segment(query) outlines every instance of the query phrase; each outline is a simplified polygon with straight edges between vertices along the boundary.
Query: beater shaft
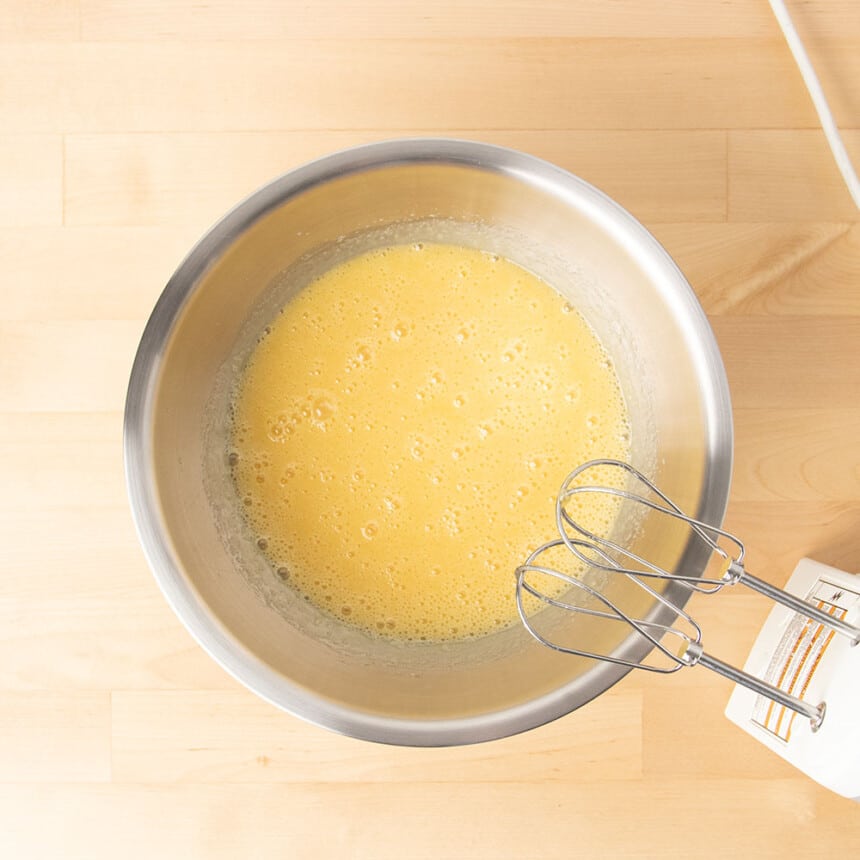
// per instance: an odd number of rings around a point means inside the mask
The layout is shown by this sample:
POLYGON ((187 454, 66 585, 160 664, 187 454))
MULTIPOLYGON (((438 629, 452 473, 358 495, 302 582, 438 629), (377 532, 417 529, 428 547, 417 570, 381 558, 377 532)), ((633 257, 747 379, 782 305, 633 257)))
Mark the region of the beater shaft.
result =
POLYGON ((743 686, 767 698, 808 718, 813 732, 819 728, 824 718, 825 704, 815 706, 729 664, 704 652, 699 643, 693 643, 688 648, 684 657, 685 661, 689 660, 689 665, 700 665, 739 685, 743 686))
POLYGON ((738 581, 774 601, 849 638, 854 646, 860 642, 860 628, 833 616, 827 612, 816 607, 809 602, 752 575, 744 570, 738 581))

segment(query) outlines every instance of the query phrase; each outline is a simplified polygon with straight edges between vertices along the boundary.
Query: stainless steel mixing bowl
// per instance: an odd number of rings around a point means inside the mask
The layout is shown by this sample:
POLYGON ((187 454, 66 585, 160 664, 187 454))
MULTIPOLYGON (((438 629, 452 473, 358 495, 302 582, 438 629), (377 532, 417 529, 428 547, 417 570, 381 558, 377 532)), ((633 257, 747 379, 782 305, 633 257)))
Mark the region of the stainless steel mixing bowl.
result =
MULTIPOLYGON (((732 459, 731 410, 723 365, 706 318, 683 275, 662 248, 635 219, 595 188, 553 165, 511 150, 466 141, 420 139, 383 142, 330 155, 272 181, 224 217, 194 248, 167 285, 144 332, 131 375, 125 413, 125 460, 131 505, 144 550, 166 599, 203 648, 238 680, 275 705, 328 728, 373 741, 428 746, 482 741, 526 730, 580 707, 624 675, 618 667, 560 655, 538 646, 519 626, 472 642, 400 644, 373 639, 326 618, 280 582, 246 534, 235 504, 226 464, 230 385, 267 317, 319 270, 366 247, 417 238, 457 241, 498 252, 542 276, 581 310, 613 357, 630 411, 634 461, 687 510, 719 525, 727 499, 732 459)), ((680 538, 655 526, 635 533, 666 563, 701 569, 704 561, 680 538)), ((639 659, 645 655, 640 640, 595 641, 595 647, 639 659)), ((553 535, 551 521, 536 543, 553 535)))

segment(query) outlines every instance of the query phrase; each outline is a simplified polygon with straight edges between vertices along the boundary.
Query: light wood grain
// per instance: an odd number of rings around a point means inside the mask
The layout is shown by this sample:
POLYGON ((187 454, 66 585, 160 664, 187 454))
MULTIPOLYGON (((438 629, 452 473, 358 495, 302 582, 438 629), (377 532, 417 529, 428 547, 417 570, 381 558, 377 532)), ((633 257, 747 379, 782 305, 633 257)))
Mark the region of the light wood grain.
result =
MULTIPOLYGON (((789 220, 859 220, 860 216, 849 195, 821 131, 771 129, 735 131, 729 133, 729 168, 728 175, 729 219, 734 221, 789 220)), ((844 143, 855 164, 860 160, 860 131, 846 129, 842 134, 844 143)), ((855 103, 860 105, 860 98, 855 98, 855 103)))
MULTIPOLYGON (((817 118, 806 93, 783 44, 775 39, 551 39, 535 40, 325 40, 270 42, 142 42, 132 49, 121 43, 10 43, 0 55, 0 78, 7 82, 0 96, 0 124, 31 132, 287 130, 292 128, 469 129, 493 128, 612 129, 817 128, 817 118)), ((835 40, 828 55, 844 88, 831 96, 834 113, 847 126, 860 94, 860 56, 851 40, 835 40)))
POLYGON ((60 691, 18 693, 4 691, 0 704, 0 781, 21 783, 38 782, 108 782, 111 777, 111 714, 109 694, 60 691))
MULTIPOLYGON (((246 196, 272 177, 329 152, 386 138, 416 136, 416 129, 213 134, 70 135, 66 141, 66 180, 64 202, 68 225, 150 225, 199 223, 201 231, 236 200, 246 196)), ((691 221, 723 221, 726 210, 726 133, 707 131, 638 131, 582 132, 442 129, 438 135, 475 139, 526 151, 564 167, 604 190, 644 220, 687 219, 691 221)))
POLYGON ((5 475, 17 492, 0 496, 0 510, 33 511, 81 506, 124 508, 125 486, 122 470, 122 448, 115 443, 122 433, 122 415, 118 412, 87 413, 49 411, 42 413, 15 412, 7 411, 0 426, 0 447, 8 456, 5 475))
MULTIPOLYGON (((106 582, 90 595, 61 600, 43 591, 38 600, 0 600, 0 614, 4 623, 0 646, 4 669, 4 689, 23 693, 79 691, 111 691, 128 687, 139 689, 191 689, 234 690, 238 685, 198 647, 175 618, 170 616, 162 595, 151 582, 139 587, 120 586, 106 582)), ((112 563, 116 558, 105 560, 101 553, 93 553, 88 559, 90 564, 112 563)), ((117 567, 114 579, 129 569, 117 567)), ((137 571, 142 578, 148 571, 142 565, 137 571)), ((54 730, 61 736, 62 726, 54 730)), ((62 737, 51 741, 62 743, 62 737)))
POLYGON ((486 745, 438 750, 377 746, 347 738, 331 736, 275 710, 246 692, 118 691, 112 695, 112 742, 114 779, 123 782, 353 782, 461 782, 466 770, 472 779, 483 783, 510 782, 512 773, 522 783, 589 782, 595 779, 639 779, 642 768, 641 733, 641 692, 633 686, 602 697, 595 707, 523 735, 486 745))
MULTIPOLYGON (((676 14, 666 15, 664 0, 582 0, 574 4, 558 0, 536 4, 527 0, 473 0, 466 4, 445 0, 429 5, 418 0, 358 2, 354 0, 319 0, 311 6, 301 0, 254 0, 243 5, 244 14, 237 20, 231 0, 217 0, 204 5, 188 0, 128 4, 118 0, 81 0, 81 36, 87 40, 133 39, 150 40, 268 39, 345 37, 350 38, 423 38, 448 36, 454 29, 460 38, 591 36, 598 37, 770 36, 776 33, 776 24, 767 8, 740 0, 681 0, 673 4, 676 14)), ((812 0, 797 11, 798 26, 811 36, 844 36, 855 20, 850 14, 850 0, 812 0)))
MULTIPOLYGON (((703 669, 695 669, 688 673, 679 673, 666 680, 665 684, 648 690, 646 696, 647 708, 643 731, 646 753, 644 772, 647 778, 655 780, 735 779, 742 777, 748 781, 748 790, 752 792, 774 780, 800 778, 794 767, 776 756, 748 735, 737 731, 724 755, 697 755, 685 754, 679 750, 678 736, 684 734, 696 739, 703 747, 712 745, 710 738, 721 735, 725 719, 724 712, 731 690, 730 685, 703 669)), ((715 651, 718 656, 724 658, 723 652, 715 651)))
POLYGON ((62 223, 63 192, 62 187, 63 159, 62 138, 58 135, 0 135, 0 227, 27 225, 57 225, 62 223))
MULTIPOLYGON (((237 16, 231 0, 200 3, 166 0, 140 4, 114 0, 6 0, 0 24, 0 41, 57 41, 251 40, 341 38, 434 38, 450 36, 454 19, 459 38, 540 37, 764 37, 776 35, 776 24, 767 8, 741 0, 678 0, 675 14, 666 16, 662 0, 623 0, 607 4, 604 0, 582 0, 574 5, 558 1, 537 4, 522 0, 499 3, 492 0, 472 0, 467 4, 445 1, 428 6, 418 0, 407 0, 394 4, 381 0, 365 3, 343 0, 320 0, 311 6, 301 0, 254 0, 243 4, 243 15, 237 16)), ((801 33, 810 40, 858 34, 851 0, 815 0, 794 6, 793 13, 801 33)))
POLYGON ((25 41, 73 41, 78 39, 80 34, 80 0, 4 0, 3 12, 0 16, 0 42, 25 41))
POLYGON ((237 683, 199 649, 168 607, 154 581, 139 550, 127 508, 100 507, 87 503, 81 491, 75 506, 14 509, 14 498, 0 514, 0 561, 4 574, 0 603, 0 662, 3 691, 108 691, 119 689, 236 689, 237 683))
MULTIPOLYGON (((726 520, 726 528, 742 537, 746 545, 751 571, 778 585, 784 584, 800 558, 808 557, 850 572, 860 571, 860 548, 857 537, 860 526, 860 509, 855 498, 848 502, 778 501, 730 502, 726 520)), ((847 469, 856 469, 857 456, 856 443, 845 452, 847 469)))
POLYGON ((800 221, 787 223, 657 224, 652 229, 682 268, 707 312, 712 315, 768 316, 824 316, 828 315, 853 316, 860 313, 860 280, 855 275, 860 253, 860 226, 842 223, 800 221))
POLYGON ((168 229, 140 227, 119 228, 17 227, 0 231, 0 263, 4 276, 0 283, 0 320, 42 321, 145 320, 172 272, 199 236, 199 230, 192 225, 174 224, 168 229))
POLYGON ((734 415, 738 440, 735 451, 736 465, 733 474, 732 498, 743 501, 777 499, 804 501, 813 499, 851 501, 860 498, 860 470, 854 453, 860 434, 860 408, 826 409, 736 409, 734 415))
MULTIPOLYGON (((429 6, 419 0, 360 2, 344 0, 318 0, 312 6, 301 0, 252 0, 243 4, 243 14, 237 17, 232 0, 217 0, 203 4, 185 0, 158 0, 144 4, 112 0, 6 0, 0 24, 0 41, 52 40, 121 41, 181 40, 186 41, 345 38, 446 38, 455 28, 459 38, 540 37, 764 37, 776 35, 776 23, 766 6, 739 0, 677 0, 674 14, 666 16, 663 0, 583 0, 573 5, 559 0, 537 4, 526 0, 472 0, 467 4, 445 0, 429 6)), ((793 13, 801 33, 810 40, 858 34, 851 0, 813 0, 795 5, 793 13)))
POLYGON ((763 780, 683 778, 601 783, 598 791, 588 782, 577 786, 475 783, 464 767, 463 784, 454 792, 448 783, 377 784, 179 785, 148 786, 102 785, 0 787, 0 847, 31 846, 35 856, 88 860, 94 855, 149 859, 155 833, 170 834, 159 853, 163 858, 234 858, 252 844, 259 853, 305 857, 350 857, 359 860, 400 860, 405 854, 418 860, 448 857, 494 860, 499 857, 538 857, 554 860, 607 855, 607 846, 629 846, 625 853, 678 858, 691 855, 781 857, 788 845, 797 856, 820 856, 822 842, 850 845, 860 836, 860 823, 849 805, 828 803, 812 784, 797 778, 763 780), (25 811, 12 819, 7 810, 20 806, 25 811), (748 818, 750 804, 757 810, 755 823, 748 818))
MULTIPOLYGON (((298 163, 346 145, 406 134, 457 135, 522 148, 592 181, 643 220, 679 263, 711 319, 729 373, 736 430, 734 480, 725 524, 745 539, 750 570, 781 585, 802 556, 860 572, 860 226, 823 139, 811 103, 765 2, 754 0, 603 0, 321 1, 229 0, 5 0, 0 21, 0 475, 0 858, 134 858, 482 858, 854 856, 860 832, 856 806, 809 781, 724 720, 729 684, 699 668, 664 678, 635 672, 587 707, 537 731, 480 747, 424 750, 379 747, 332 735, 260 702, 204 654, 171 611, 146 567, 125 498, 121 444, 123 399, 132 357, 148 313, 173 269, 204 230, 241 196, 298 163)), ((860 6, 850 0, 795 0, 789 4, 856 162, 860 164, 860 6)), ((765 599, 739 587, 690 601, 710 652, 741 664, 770 608, 765 599)))
POLYGON ((0 412, 70 412, 117 411, 122 408, 129 370, 143 326, 139 322, 77 320, 44 322, 14 321, 0 323, 0 377, 5 381, 0 393, 0 412))
POLYGON ((860 338, 860 320, 856 317, 784 317, 714 317, 712 323, 726 366, 734 407, 739 408, 831 408, 857 403, 860 396, 860 362, 845 360, 855 354, 860 338))

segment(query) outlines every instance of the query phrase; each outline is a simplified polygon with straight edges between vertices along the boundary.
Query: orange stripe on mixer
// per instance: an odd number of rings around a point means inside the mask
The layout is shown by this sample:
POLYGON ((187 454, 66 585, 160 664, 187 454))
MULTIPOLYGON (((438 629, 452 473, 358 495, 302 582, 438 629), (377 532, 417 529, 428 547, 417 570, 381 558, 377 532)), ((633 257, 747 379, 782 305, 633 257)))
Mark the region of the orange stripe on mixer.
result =
MULTIPOLYGON (((797 665, 794 673, 786 689, 786 692, 792 693, 801 672, 816 642, 819 638, 824 630, 823 626, 819 624, 818 628, 812 636, 797 665)), ((787 709, 781 705, 776 725, 775 732, 779 736, 783 717, 786 715, 787 709)), ((782 681, 789 667, 786 665, 779 685, 782 686, 782 681)), ((807 622, 806 630, 810 626, 812 622, 807 622)), ((824 608, 820 604, 818 608, 824 608)))
MULTIPOLYGON (((798 695, 802 700, 822 659, 835 635, 835 631, 831 629, 826 637, 825 641, 815 656, 813 663, 806 675, 802 686, 798 695)), ((843 619, 847 613, 845 610, 840 610, 837 614, 837 607, 830 604, 830 608, 826 610, 829 615, 843 619)), ((790 741, 793 724, 797 714, 792 711, 786 731, 786 741, 790 741)), ((796 681, 805 661, 806 655, 799 666, 792 683, 792 687, 796 681)), ((818 601, 818 607, 822 609, 828 604, 818 601)))
MULTIPOLYGON (((807 620, 805 625, 801 633, 794 642, 781 671, 780 677, 777 681, 776 686, 782 689, 782 686, 789 668, 796 653, 800 642, 811 625, 811 621, 807 620)), ((768 706, 764 722, 764 726, 775 734, 778 733, 779 721, 775 729, 770 727, 771 721, 774 711, 777 706, 775 702, 771 700, 768 706)))

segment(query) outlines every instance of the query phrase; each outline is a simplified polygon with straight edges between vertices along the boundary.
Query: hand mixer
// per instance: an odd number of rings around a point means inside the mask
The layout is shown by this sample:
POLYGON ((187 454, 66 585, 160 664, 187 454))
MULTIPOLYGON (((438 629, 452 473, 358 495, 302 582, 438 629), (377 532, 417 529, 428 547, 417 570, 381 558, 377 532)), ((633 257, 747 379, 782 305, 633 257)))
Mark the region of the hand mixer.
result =
POLYGON ((816 780, 845 796, 860 800, 860 649, 860 625, 860 578, 804 559, 783 591, 746 572, 744 544, 733 534, 689 516, 640 471, 617 459, 591 460, 568 474, 555 502, 559 537, 538 547, 516 571, 516 602, 521 621, 534 639, 556 651, 659 673, 671 673, 687 666, 702 665, 738 684, 727 709, 728 717, 816 780), (588 494, 607 494, 632 505, 645 529, 644 516, 667 516, 689 531, 689 540, 717 565, 717 576, 706 577, 669 569, 633 551, 621 540, 588 528, 571 511, 571 501, 588 494), (688 590, 711 594, 733 584, 743 584, 770 598, 776 605, 759 636, 743 671, 705 652, 700 625, 681 606, 688 590), (651 647, 650 663, 627 658, 623 652, 602 653, 576 640, 578 625, 592 642, 594 625, 626 625, 651 647), (635 588, 626 591, 646 600, 652 609, 664 607, 673 619, 666 624, 622 607, 620 599, 608 595, 619 576, 635 588), (526 597, 571 614, 548 635, 536 627, 544 613, 530 612, 526 597), (565 565, 545 563, 566 547, 565 565), (804 726, 794 726, 795 713, 807 718, 804 726), (602 483, 589 483, 592 476, 603 477, 602 483), (559 568, 574 563, 570 573, 559 568))

